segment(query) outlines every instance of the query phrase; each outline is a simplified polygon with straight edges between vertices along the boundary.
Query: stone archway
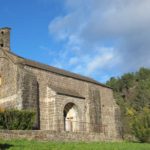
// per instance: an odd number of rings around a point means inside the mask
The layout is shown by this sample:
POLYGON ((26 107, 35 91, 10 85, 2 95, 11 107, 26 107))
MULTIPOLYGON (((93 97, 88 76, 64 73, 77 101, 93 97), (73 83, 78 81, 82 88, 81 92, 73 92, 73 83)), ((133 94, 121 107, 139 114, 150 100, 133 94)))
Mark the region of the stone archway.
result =
POLYGON ((66 131, 75 132, 79 131, 79 115, 77 107, 74 103, 69 103, 65 105, 64 110, 64 130, 66 131))

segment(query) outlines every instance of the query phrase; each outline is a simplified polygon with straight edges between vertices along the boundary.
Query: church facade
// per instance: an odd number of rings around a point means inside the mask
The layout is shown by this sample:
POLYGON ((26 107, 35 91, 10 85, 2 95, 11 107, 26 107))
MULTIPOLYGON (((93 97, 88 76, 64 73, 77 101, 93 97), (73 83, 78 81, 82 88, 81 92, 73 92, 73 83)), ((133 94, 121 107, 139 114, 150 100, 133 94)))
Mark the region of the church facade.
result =
POLYGON ((26 59, 16 55, 10 49, 10 28, 0 28, 0 107, 8 109, 12 108, 17 109, 25 109, 32 110, 36 112, 36 128, 43 130, 52 130, 58 132, 64 131, 71 132, 83 132, 90 133, 88 132, 99 133, 105 133, 106 136, 113 139, 117 139, 120 135, 120 114, 119 109, 113 97, 113 93, 112 89, 90 78, 60 69, 37 62, 26 59))

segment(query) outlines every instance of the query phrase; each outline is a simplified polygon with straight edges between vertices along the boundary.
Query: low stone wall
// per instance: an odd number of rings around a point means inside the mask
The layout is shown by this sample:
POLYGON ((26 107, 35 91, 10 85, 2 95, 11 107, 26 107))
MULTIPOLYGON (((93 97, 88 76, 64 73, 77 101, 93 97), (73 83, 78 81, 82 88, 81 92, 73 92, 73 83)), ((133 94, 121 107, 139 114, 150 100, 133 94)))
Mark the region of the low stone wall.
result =
POLYGON ((9 139, 7 140, 14 139, 24 139, 33 140, 50 141, 83 141, 87 142, 92 141, 117 141, 120 139, 110 139, 106 138, 104 134, 102 132, 101 134, 97 133, 81 133, 63 132, 48 131, 36 130, 0 130, 0 139, 9 139))

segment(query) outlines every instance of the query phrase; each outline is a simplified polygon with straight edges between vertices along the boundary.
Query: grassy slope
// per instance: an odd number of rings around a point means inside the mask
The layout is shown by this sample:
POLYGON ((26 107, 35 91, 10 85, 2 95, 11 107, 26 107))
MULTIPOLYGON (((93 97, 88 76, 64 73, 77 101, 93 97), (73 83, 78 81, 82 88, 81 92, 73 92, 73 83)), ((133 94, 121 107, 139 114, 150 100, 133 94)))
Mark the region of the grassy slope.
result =
POLYGON ((5 147, 6 149, 13 150, 150 150, 150 144, 131 143, 124 143, 126 142, 120 143, 92 143, 74 142, 67 142, 69 143, 61 142, 42 142, 34 141, 20 140, 16 140, 8 141, 0 140, 0 150, 1 150, 5 147))

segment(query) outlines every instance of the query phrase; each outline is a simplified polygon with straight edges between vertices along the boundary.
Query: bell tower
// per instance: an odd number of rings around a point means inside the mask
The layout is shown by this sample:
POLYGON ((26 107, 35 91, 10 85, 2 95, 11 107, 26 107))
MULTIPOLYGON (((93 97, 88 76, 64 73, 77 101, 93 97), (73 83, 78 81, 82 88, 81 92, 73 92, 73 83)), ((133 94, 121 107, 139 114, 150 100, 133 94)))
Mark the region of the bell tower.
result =
POLYGON ((3 49, 7 51, 10 51, 10 32, 11 28, 5 27, 4 28, 0 28, 0 49, 3 49))

